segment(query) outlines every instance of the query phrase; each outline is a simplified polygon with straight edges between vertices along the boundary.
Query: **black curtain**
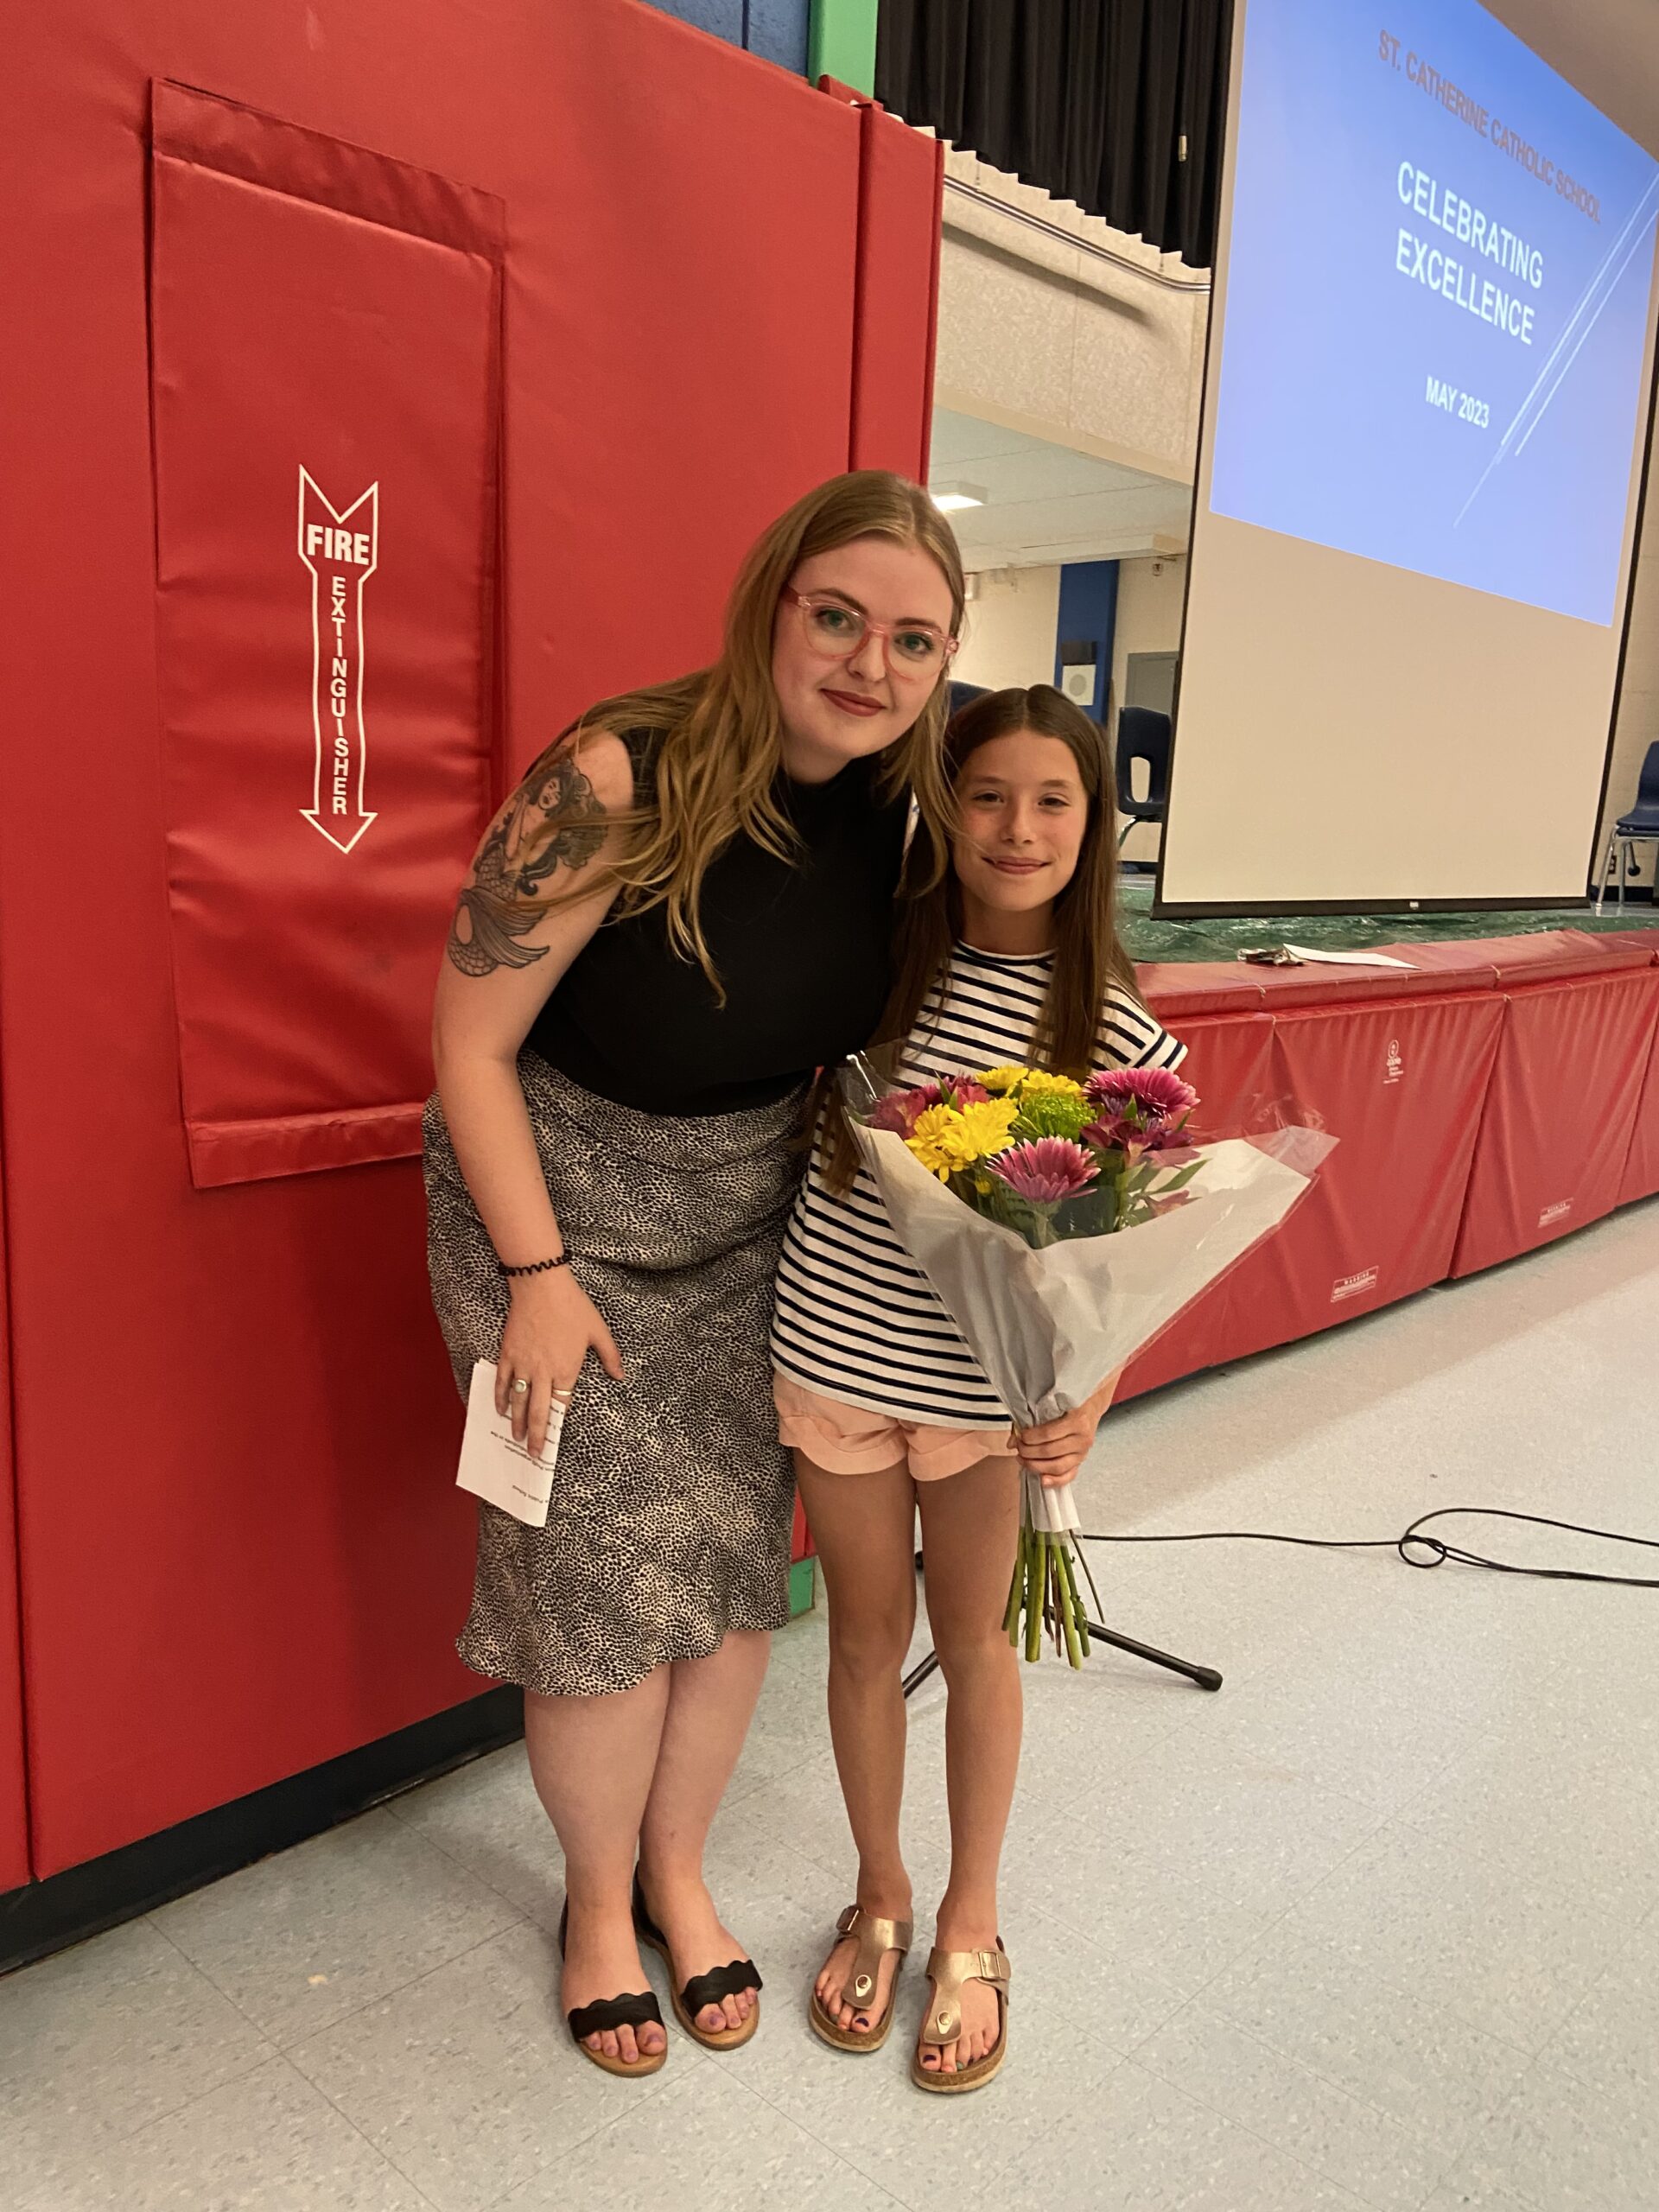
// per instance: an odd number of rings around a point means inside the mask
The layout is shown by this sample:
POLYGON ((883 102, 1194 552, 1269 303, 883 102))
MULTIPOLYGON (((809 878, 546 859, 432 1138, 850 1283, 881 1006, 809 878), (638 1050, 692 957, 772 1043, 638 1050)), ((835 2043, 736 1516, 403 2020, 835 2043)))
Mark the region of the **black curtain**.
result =
POLYGON ((1203 269, 1213 265, 1230 26, 1230 0, 879 0, 875 98, 912 124, 930 125, 952 143, 1203 269))

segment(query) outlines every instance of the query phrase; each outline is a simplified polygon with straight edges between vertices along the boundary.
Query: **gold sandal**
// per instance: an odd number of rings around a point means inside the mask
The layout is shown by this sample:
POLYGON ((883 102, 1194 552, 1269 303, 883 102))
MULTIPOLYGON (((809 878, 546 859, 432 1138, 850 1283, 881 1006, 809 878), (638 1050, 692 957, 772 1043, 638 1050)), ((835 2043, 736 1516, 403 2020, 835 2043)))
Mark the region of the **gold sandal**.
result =
MULTIPOLYGON (((858 1942, 851 1978, 843 1986, 843 2002, 868 2005, 875 1996, 880 1964, 888 1952, 898 1951, 901 1961, 912 1944, 913 1923, 872 1916, 855 1904, 845 1909, 836 1923, 837 1941, 855 1934, 858 1942)), ((868 2031, 857 2031, 844 2028, 828 2012, 819 1998, 815 1982, 810 1994, 809 2018, 813 2030, 823 2041, 843 2051, 863 2054, 881 2049, 890 2033, 895 2008, 898 1971, 882 2021, 868 2031)))
POLYGON ((931 2093, 962 2094, 982 2087, 999 2071, 1007 2053, 1008 1992, 1012 1969, 999 1937, 995 1951, 948 1951, 935 1948, 931 1951, 926 1971, 935 1987, 935 1999, 922 2028, 918 2049, 912 2060, 911 2076, 917 2087, 931 2093), (997 2042, 985 2056, 950 2074, 922 2067, 922 2047, 941 2048, 957 2040, 962 2030, 961 1993, 963 1984, 972 1979, 987 1982, 995 1989, 1000 2011, 997 2042))

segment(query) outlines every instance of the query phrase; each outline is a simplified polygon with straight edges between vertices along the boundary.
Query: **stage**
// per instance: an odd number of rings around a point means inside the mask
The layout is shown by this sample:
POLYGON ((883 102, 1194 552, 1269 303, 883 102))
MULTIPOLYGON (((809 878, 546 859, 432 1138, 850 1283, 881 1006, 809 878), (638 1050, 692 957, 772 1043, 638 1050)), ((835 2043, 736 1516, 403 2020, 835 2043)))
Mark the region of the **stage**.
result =
POLYGON ((1419 916, 1314 913, 1304 916, 1208 917, 1198 919, 1159 919, 1151 913, 1154 876, 1149 873, 1123 874, 1120 887, 1120 932, 1132 957, 1145 962, 1232 961, 1241 948, 1278 944, 1287 941, 1318 949, 1361 951, 1393 943, 1458 941, 1567 929, 1612 932, 1659 925, 1649 886, 1641 885, 1639 902, 1634 887, 1622 914, 1611 890, 1599 917, 1588 906, 1441 912, 1419 916))
MULTIPOLYGON (((1127 931, 1148 1003, 1191 1049, 1185 1071, 1200 1091, 1199 1133, 1238 1134, 1275 1123, 1309 1122, 1339 1139, 1316 1188, 1284 1230, 1200 1300, 1128 1371, 1122 1397, 1294 1339, 1532 1250, 1659 1190, 1659 929, 1560 927, 1535 913, 1509 933, 1453 937, 1438 915, 1408 938, 1397 924, 1343 918, 1340 930, 1410 967, 1262 966, 1210 957, 1192 925, 1135 922, 1127 931), (1155 960, 1144 957, 1150 931, 1182 932, 1179 951, 1155 960)), ((1306 941, 1298 923, 1229 922, 1245 942, 1306 941)))

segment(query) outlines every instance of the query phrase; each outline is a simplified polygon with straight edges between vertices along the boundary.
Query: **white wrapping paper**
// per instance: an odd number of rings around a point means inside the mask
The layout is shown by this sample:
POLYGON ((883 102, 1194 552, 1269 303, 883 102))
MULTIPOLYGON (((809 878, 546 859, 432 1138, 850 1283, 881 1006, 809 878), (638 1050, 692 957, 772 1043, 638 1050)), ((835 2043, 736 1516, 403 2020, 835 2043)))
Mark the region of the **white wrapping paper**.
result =
MULTIPOLYGON (((1253 1246, 1277 1228, 1306 1191, 1336 1140, 1310 1128, 1285 1128, 1258 1138, 1224 1140, 1182 1147, 1181 1159, 1200 1154, 1204 1164, 1178 1204, 1137 1226, 1033 1249, 1016 1232, 977 1213, 920 1165, 898 1134, 872 1128, 851 1122, 865 1164, 876 1182, 896 1234, 930 1281, 1019 1427, 1039 1426, 1077 1408, 1253 1246)), ((1062 1533, 1079 1526, 1070 1484, 1047 1490, 1030 1477, 1027 1484, 1033 1525, 1062 1533)))

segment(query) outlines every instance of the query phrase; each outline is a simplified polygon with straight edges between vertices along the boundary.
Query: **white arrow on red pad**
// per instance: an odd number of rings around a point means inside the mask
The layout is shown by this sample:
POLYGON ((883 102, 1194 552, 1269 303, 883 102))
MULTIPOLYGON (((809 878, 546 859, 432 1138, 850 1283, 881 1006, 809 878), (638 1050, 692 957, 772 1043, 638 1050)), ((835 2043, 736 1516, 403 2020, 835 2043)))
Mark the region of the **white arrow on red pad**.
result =
POLYGON ((365 807, 367 745, 364 713, 364 588, 378 566, 378 480, 343 512, 335 508, 302 466, 299 469, 298 552, 312 577, 314 770, 312 805, 299 811, 341 853, 350 853, 378 816, 365 807))

